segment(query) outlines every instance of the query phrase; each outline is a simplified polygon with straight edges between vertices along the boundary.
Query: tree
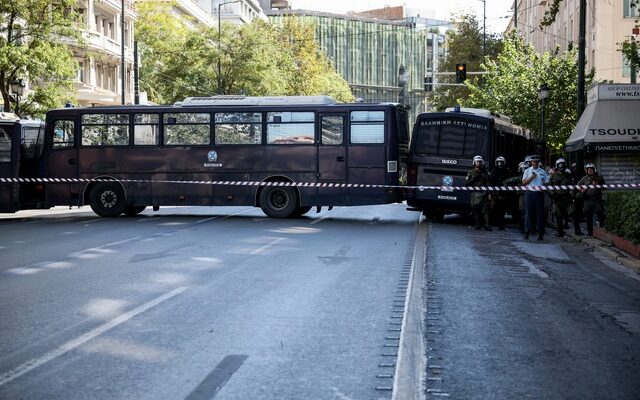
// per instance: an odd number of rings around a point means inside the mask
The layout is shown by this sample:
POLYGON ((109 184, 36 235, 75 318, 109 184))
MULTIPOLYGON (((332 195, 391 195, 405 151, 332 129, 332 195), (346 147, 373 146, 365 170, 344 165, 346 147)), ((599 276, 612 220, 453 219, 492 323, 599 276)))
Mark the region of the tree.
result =
POLYGON ((74 60, 72 52, 63 40, 80 40, 76 24, 80 17, 73 8, 77 5, 77 0, 58 0, 54 1, 34 0, 3 0, 0 4, 0 90, 5 111, 15 110, 17 98, 10 94, 10 84, 18 79, 24 79, 32 83, 31 87, 32 91, 26 96, 20 98, 19 111, 22 115, 41 115, 49 109, 59 106, 69 99, 73 91, 73 79, 75 75, 77 64, 74 60))
POLYGON ((142 90, 147 92, 149 100, 161 104, 171 103, 177 100, 177 90, 185 89, 186 83, 182 81, 182 76, 186 71, 177 76, 170 74, 172 68, 185 68, 188 64, 188 60, 193 57, 185 46, 189 30, 184 22, 171 13, 172 3, 161 1, 143 1, 135 3, 138 19, 135 26, 135 33, 138 44, 141 62, 140 67, 140 86, 142 90))
POLYGON ((315 26, 310 23, 305 23, 296 18, 286 18, 283 25, 278 29, 279 41, 282 49, 286 49, 287 54, 284 58, 288 61, 284 69, 288 75, 287 80, 288 84, 287 95, 329 95, 340 101, 348 102, 353 100, 353 96, 347 82, 337 72, 326 55, 321 51, 315 39, 315 26))
MULTIPOLYGON (((547 148, 559 153, 576 123, 575 105, 577 94, 577 79, 578 69, 575 49, 560 54, 558 47, 553 53, 538 54, 531 44, 526 44, 520 35, 513 33, 504 40, 504 49, 495 61, 488 60, 481 68, 488 72, 484 84, 466 83, 471 95, 463 102, 463 106, 484 108, 512 117, 514 123, 534 131, 538 139, 542 139, 540 130, 541 120, 540 106, 538 98, 539 87, 544 83, 552 90, 550 98, 546 102, 545 125, 547 148)), ((587 86, 593 81, 593 69, 586 77, 587 86)))
MULTIPOLYGON (((629 64, 631 66, 635 66, 636 74, 640 69, 640 45, 636 39, 634 35, 629 35, 622 43, 618 43, 619 47, 618 51, 619 51, 623 54, 625 59, 629 64)), ((640 20, 637 19, 636 22, 635 29, 640 29, 640 20)))
MULTIPOLYGON (((449 29, 446 34, 446 44, 447 48, 446 55, 439 60, 438 72, 454 72, 456 64, 463 63, 467 65, 467 71, 479 71, 483 58, 483 34, 474 14, 455 16, 453 29, 449 29)), ((441 110, 456 105, 460 99, 465 99, 469 94, 468 88, 464 86, 444 86, 437 86, 433 94, 432 103, 435 110, 441 110)), ((495 34, 490 34, 486 36, 487 59, 495 59, 502 47, 501 39, 495 34)), ((438 77, 439 83, 451 84, 455 82, 455 76, 438 77)), ((471 76, 466 77, 477 85, 479 79, 471 76)))
POLYGON ((549 4, 549 8, 545 12, 544 16, 540 23, 540 28, 542 29, 549 26, 555 22, 558 13, 560 9, 560 3, 564 0, 551 0, 553 1, 549 4))
POLYGON ((150 100, 160 103, 171 103, 192 96, 209 96, 219 92, 225 94, 244 94, 257 96, 272 95, 307 95, 324 94, 331 95, 342 101, 351 101, 352 97, 348 84, 339 76, 319 49, 315 41, 313 28, 291 19, 282 26, 277 27, 259 20, 242 26, 223 24, 219 35, 217 26, 212 28, 203 27, 189 28, 171 15, 171 4, 164 2, 137 2, 138 22, 136 30, 142 55, 141 87, 149 93, 150 100), (218 75, 218 63, 220 63, 220 75, 218 75))

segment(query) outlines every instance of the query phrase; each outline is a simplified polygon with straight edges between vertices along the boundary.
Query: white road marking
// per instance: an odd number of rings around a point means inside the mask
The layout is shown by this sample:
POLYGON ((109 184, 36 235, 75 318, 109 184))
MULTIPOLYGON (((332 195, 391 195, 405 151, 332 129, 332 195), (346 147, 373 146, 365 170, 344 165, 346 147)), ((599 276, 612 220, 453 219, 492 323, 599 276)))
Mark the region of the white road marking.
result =
POLYGON ((273 241, 261 247, 250 252, 249 254, 254 255, 256 255, 273 246, 279 243, 284 240, 286 239, 284 238, 275 238, 273 241))
POLYGON ((105 220, 105 218, 96 218, 98 219, 94 219, 86 221, 85 221, 80 222, 86 224, 94 222, 101 221, 105 220))
POLYGON ((77 338, 67 342, 39 358, 33 359, 26 362, 14 369, 0 375, 0 387, 39 367, 46 363, 55 359, 97 337, 102 334, 159 304, 185 291, 188 287, 179 287, 175 289, 116 318, 96 328, 77 338))
POLYGON ((549 278, 549 275, 544 272, 540 270, 531 262, 529 260, 523 259, 521 263, 522 263, 522 265, 528 268, 528 273, 533 274, 541 278, 545 279, 549 278))
POLYGON ((326 219, 331 218, 328 216, 323 216, 317 219, 315 219, 311 222, 310 223, 311 225, 319 223, 326 219))

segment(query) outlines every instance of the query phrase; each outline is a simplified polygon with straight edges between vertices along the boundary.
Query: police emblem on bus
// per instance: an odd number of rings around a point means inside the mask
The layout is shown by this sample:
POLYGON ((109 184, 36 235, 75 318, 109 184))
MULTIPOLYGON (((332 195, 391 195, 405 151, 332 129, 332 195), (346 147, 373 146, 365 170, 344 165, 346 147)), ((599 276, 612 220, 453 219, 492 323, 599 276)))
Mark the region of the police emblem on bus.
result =
POLYGON ((450 176, 444 176, 442 180, 443 185, 446 186, 452 186, 453 182, 453 178, 450 176))
POLYGON ((217 161, 217 156, 218 158, 217 152, 212 150, 208 152, 207 157, 209 162, 213 162, 217 161))

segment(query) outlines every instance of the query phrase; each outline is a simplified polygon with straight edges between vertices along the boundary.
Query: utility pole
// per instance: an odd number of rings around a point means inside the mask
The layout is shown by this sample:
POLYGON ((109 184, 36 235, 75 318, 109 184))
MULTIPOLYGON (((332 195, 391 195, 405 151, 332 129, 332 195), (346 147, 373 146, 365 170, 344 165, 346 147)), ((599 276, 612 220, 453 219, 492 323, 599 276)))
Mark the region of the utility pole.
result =
POLYGON ((518 18, 518 0, 514 0, 514 30, 517 30, 518 18))
POLYGON ((218 95, 222 95, 222 88, 221 67, 221 9, 223 5, 235 3, 242 1, 243 0, 233 0, 231 1, 221 2, 217 4, 218 18, 218 75, 218 95))
POLYGON ((483 2, 483 59, 486 55, 486 0, 482 0, 483 2))
POLYGON ((126 102, 125 93, 125 81, 126 77, 125 70, 125 0, 122 0, 121 3, 121 60, 121 103, 123 106, 126 102))
POLYGON ((138 50, 138 44, 137 40, 134 40, 134 67, 133 65, 134 71, 134 104, 140 104, 139 87, 139 73, 138 50))
MULTIPOLYGON (((631 77, 630 83, 635 84, 637 83, 637 72, 636 63, 632 60, 630 63, 630 79, 631 77)), ((637 42, 634 40, 632 40, 631 45, 632 52, 633 54, 637 54, 637 42)))
POLYGON ((579 119, 583 112, 585 107, 585 75, 586 53, 586 0, 580 0, 579 11, 579 19, 578 62, 578 71, 577 94, 577 119, 579 119))

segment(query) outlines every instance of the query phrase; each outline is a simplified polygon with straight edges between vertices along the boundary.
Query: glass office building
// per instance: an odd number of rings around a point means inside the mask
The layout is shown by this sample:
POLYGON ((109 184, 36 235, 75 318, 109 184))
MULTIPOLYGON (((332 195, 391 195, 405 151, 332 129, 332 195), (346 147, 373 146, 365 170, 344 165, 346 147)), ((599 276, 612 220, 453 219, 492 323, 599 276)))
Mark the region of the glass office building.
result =
POLYGON ((426 110, 425 77, 434 78, 433 72, 437 69, 437 59, 443 48, 444 36, 429 31, 429 20, 420 18, 408 18, 401 20, 385 20, 369 18, 351 14, 345 15, 303 10, 287 10, 279 11, 271 10, 266 13, 274 24, 281 24, 284 18, 297 18, 305 22, 314 24, 316 31, 316 39, 323 51, 334 64, 336 69, 352 88, 353 94, 367 102, 399 102, 411 106, 412 115, 426 110), (405 92, 401 88, 401 79, 406 80, 405 92), (401 76, 401 66, 406 74, 401 76))

